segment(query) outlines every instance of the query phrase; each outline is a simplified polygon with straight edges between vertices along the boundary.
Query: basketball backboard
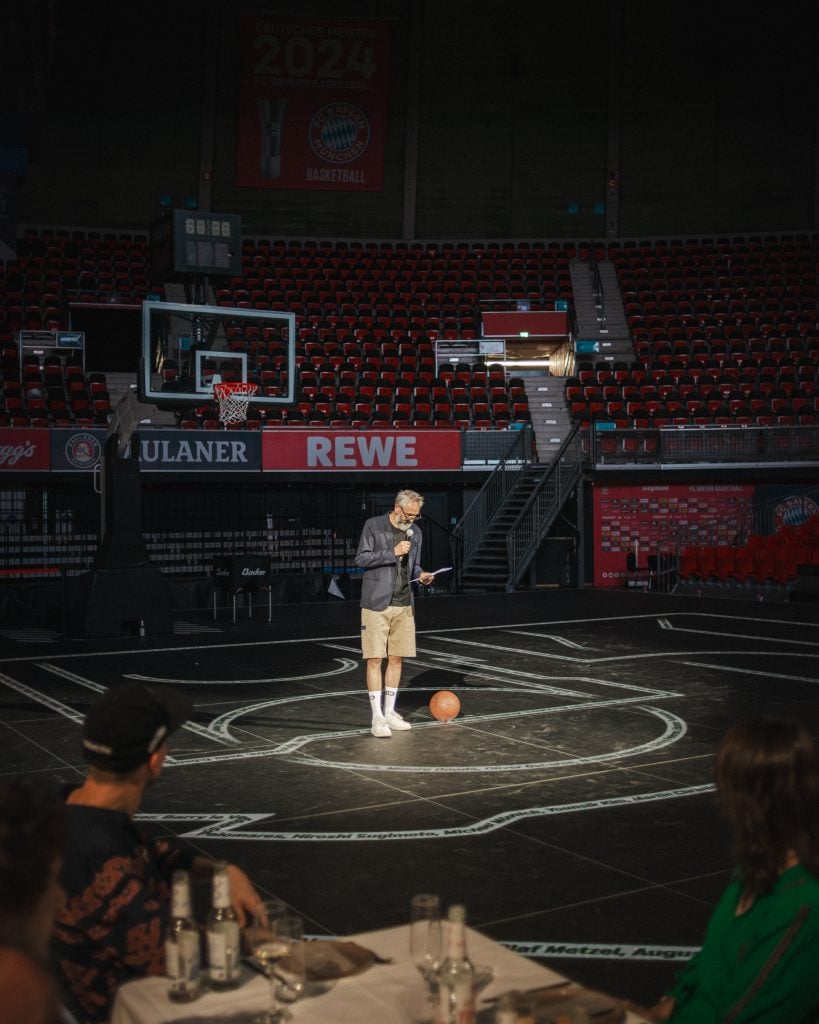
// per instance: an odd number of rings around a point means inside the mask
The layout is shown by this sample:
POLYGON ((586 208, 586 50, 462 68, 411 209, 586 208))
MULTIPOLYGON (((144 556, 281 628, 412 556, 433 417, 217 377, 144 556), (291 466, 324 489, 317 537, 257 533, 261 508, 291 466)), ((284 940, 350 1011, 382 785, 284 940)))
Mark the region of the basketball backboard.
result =
POLYGON ((260 387, 251 404, 257 407, 292 404, 296 398, 295 314, 281 311, 158 302, 143 303, 142 341, 138 379, 139 400, 166 408, 203 404, 212 399, 213 384, 222 381, 253 381, 260 387))

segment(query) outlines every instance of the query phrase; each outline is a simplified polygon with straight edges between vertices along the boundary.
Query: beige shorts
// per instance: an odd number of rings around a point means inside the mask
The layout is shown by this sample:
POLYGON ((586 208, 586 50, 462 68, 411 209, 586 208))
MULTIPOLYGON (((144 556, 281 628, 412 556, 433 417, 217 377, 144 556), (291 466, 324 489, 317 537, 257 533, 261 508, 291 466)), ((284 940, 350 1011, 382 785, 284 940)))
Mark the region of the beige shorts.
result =
POLYGON ((412 606, 390 606, 383 611, 375 611, 365 608, 361 608, 361 631, 362 655, 364 659, 383 658, 388 655, 404 657, 416 657, 414 616, 412 606))

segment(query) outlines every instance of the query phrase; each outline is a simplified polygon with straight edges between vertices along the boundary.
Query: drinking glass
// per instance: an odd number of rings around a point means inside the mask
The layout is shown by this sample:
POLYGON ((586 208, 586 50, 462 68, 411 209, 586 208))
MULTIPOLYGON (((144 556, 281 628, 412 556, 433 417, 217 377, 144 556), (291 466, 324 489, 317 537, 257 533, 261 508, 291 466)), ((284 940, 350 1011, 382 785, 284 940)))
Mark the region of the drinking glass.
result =
POLYGON ((243 932, 243 950, 247 956, 253 957, 258 935, 269 934, 269 924, 273 919, 287 915, 287 905, 276 897, 269 897, 259 902, 255 908, 253 913, 243 932))
POLYGON ((418 894, 412 897, 411 906, 410 951, 413 962, 423 977, 426 986, 431 1020, 435 1017, 436 973, 441 963, 442 951, 442 931, 440 915, 440 901, 438 896, 433 894, 418 894))
POLYGON ((306 952, 301 918, 295 917, 279 918, 283 928, 287 928, 290 945, 290 953, 278 963, 275 973, 276 996, 280 1003, 293 1004, 304 995, 306 984, 306 952))
MULTIPOLYGON (((270 1003, 268 1011, 256 1019, 256 1024, 280 1024, 292 1017, 288 1009, 280 1001, 279 994, 282 990, 282 982, 291 972, 291 962, 303 964, 303 947, 302 922, 300 918, 275 913, 274 906, 267 906, 263 902, 257 910, 249 933, 252 955, 264 970, 270 982, 270 1003)), ((303 991, 303 979, 300 985, 303 991)))

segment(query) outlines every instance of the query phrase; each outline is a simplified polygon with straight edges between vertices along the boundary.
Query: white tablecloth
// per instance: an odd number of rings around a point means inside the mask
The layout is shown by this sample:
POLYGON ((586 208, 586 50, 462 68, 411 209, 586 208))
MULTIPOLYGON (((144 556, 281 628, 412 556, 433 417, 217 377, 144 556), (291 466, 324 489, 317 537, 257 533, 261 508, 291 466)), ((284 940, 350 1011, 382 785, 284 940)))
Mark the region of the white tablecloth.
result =
MULTIPOLYGON (((304 998, 292 1007, 293 1024, 410 1024, 424 1015, 425 991, 421 976, 409 958, 409 925, 349 936, 351 940, 394 962, 389 964, 375 964, 362 974, 339 980, 320 995, 304 998)), ((179 1004, 167 998, 168 978, 155 977, 129 983, 121 987, 116 1000, 110 1024, 165 1024, 176 1021, 185 1021, 190 1024, 206 1018, 212 1023, 265 1009, 269 1000, 268 980, 244 967, 246 972, 241 987, 228 992, 208 992, 194 1002, 179 1004)), ((479 995, 478 1009, 483 1000, 511 989, 525 990, 565 980, 564 976, 525 958, 471 929, 467 929, 468 955, 475 966, 488 965, 494 969, 493 981, 479 995)), ((630 1013, 626 1021, 636 1024, 641 1019, 630 1013)))

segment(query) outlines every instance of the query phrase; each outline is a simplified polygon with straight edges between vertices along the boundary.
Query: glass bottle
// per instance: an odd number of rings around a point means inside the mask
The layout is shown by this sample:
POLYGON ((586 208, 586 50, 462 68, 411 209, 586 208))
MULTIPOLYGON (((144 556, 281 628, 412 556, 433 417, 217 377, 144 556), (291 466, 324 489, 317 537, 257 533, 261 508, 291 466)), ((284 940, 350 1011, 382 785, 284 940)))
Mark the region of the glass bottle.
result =
POLYGON ((201 994, 200 959, 200 938, 198 929, 191 910, 190 879, 187 871, 174 871, 172 882, 172 906, 166 943, 166 971, 171 980, 168 996, 172 1001, 183 1002, 194 1000, 201 994))
POLYGON ((438 972, 439 1002, 437 1024, 475 1024, 474 970, 466 952, 465 923, 466 918, 465 909, 461 904, 449 907, 447 929, 447 950, 446 957, 438 972))
POLYGON ((207 922, 207 938, 209 965, 209 976, 211 987, 221 990, 237 987, 240 981, 240 959, 241 953, 240 930, 237 915, 232 906, 228 865, 225 861, 218 861, 214 867, 212 905, 207 922))

